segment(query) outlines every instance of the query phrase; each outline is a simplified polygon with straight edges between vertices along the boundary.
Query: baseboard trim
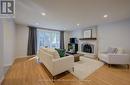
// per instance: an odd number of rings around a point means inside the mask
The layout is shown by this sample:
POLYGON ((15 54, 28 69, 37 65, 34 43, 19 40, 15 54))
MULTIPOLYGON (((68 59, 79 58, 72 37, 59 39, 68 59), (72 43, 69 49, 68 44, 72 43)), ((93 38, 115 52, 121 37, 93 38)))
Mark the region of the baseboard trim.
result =
POLYGON ((0 85, 1 85, 3 81, 5 76, 2 76, 0 79, 0 85))
POLYGON ((5 77, 5 75, 10 68, 10 65, 7 65, 3 67, 3 75, 0 79, 0 85, 1 85, 5 77))

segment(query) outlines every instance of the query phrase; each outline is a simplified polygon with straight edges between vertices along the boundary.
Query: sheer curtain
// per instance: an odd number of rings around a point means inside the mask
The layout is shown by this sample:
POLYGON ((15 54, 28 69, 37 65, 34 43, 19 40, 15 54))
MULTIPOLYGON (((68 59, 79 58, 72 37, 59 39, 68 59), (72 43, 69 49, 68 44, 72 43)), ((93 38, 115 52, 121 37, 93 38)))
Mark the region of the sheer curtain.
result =
POLYGON ((54 48, 60 48, 60 32, 59 31, 55 31, 47 30, 38 29, 37 32, 37 44, 38 50, 43 47, 54 48))

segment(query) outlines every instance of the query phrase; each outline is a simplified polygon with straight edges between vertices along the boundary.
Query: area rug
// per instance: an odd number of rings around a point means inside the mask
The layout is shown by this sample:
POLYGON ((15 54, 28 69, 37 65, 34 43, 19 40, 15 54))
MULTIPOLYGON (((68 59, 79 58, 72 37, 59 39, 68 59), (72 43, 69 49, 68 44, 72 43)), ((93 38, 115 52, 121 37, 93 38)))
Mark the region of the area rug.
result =
POLYGON ((74 71, 70 71, 72 74, 80 80, 83 80, 93 73, 98 69, 104 65, 103 62, 101 62, 97 60, 92 59, 83 57, 80 57, 80 61, 74 63, 74 71))

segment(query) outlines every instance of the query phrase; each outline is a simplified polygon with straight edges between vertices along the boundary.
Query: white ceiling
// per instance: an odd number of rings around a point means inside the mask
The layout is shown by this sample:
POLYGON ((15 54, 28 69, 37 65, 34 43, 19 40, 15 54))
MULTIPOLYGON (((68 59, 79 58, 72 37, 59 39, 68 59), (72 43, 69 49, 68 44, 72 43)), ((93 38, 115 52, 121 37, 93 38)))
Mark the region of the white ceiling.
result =
POLYGON ((130 0, 16 0, 16 17, 15 19, 16 23, 21 24, 28 25, 37 26, 36 23, 39 23, 39 27, 52 29, 63 30, 71 30, 85 28, 89 26, 102 24, 104 23, 121 20, 124 19, 130 18, 130 0), (108 18, 103 18, 104 13, 105 14, 108 14, 108 18), (46 13, 46 16, 42 16, 41 13, 44 12, 46 13), (80 24, 80 26, 79 27, 75 24, 80 24))

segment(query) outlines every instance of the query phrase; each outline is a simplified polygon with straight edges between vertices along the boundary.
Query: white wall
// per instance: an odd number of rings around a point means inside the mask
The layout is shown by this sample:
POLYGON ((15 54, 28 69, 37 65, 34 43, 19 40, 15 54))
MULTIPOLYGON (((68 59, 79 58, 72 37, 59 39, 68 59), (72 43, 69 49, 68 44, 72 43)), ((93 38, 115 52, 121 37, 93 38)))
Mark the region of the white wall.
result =
POLYGON ((28 36, 29 28, 28 27, 23 25, 18 25, 17 23, 16 28, 16 56, 17 58, 22 57, 26 57, 27 55, 27 50, 28 40, 28 36))
POLYGON ((13 19, 0 19, 0 82, 1 84, 1 80, 4 76, 4 73, 6 73, 5 68, 7 66, 13 65, 12 64, 14 60, 15 52, 15 24, 13 19))
POLYGON ((15 24, 13 19, 2 19, 3 29, 3 31, 4 35, 3 33, 4 37, 3 35, 4 41, 3 39, 4 45, 3 52, 4 62, 4 66, 7 66, 12 65, 13 62, 15 57, 15 35, 16 37, 15 32, 15 24))
POLYGON ((123 48, 126 52, 130 54, 130 18, 129 20, 125 20, 111 23, 103 24, 105 25, 99 25, 98 27, 99 43, 99 52, 105 51, 108 47, 114 47, 123 48))
POLYGON ((83 30, 77 29, 79 30, 76 30, 72 31, 71 37, 78 38, 83 38, 83 30))
POLYGON ((0 20, 0 82, 1 84, 1 79, 3 75, 4 71, 3 73, 3 31, 2 22, 0 20))

